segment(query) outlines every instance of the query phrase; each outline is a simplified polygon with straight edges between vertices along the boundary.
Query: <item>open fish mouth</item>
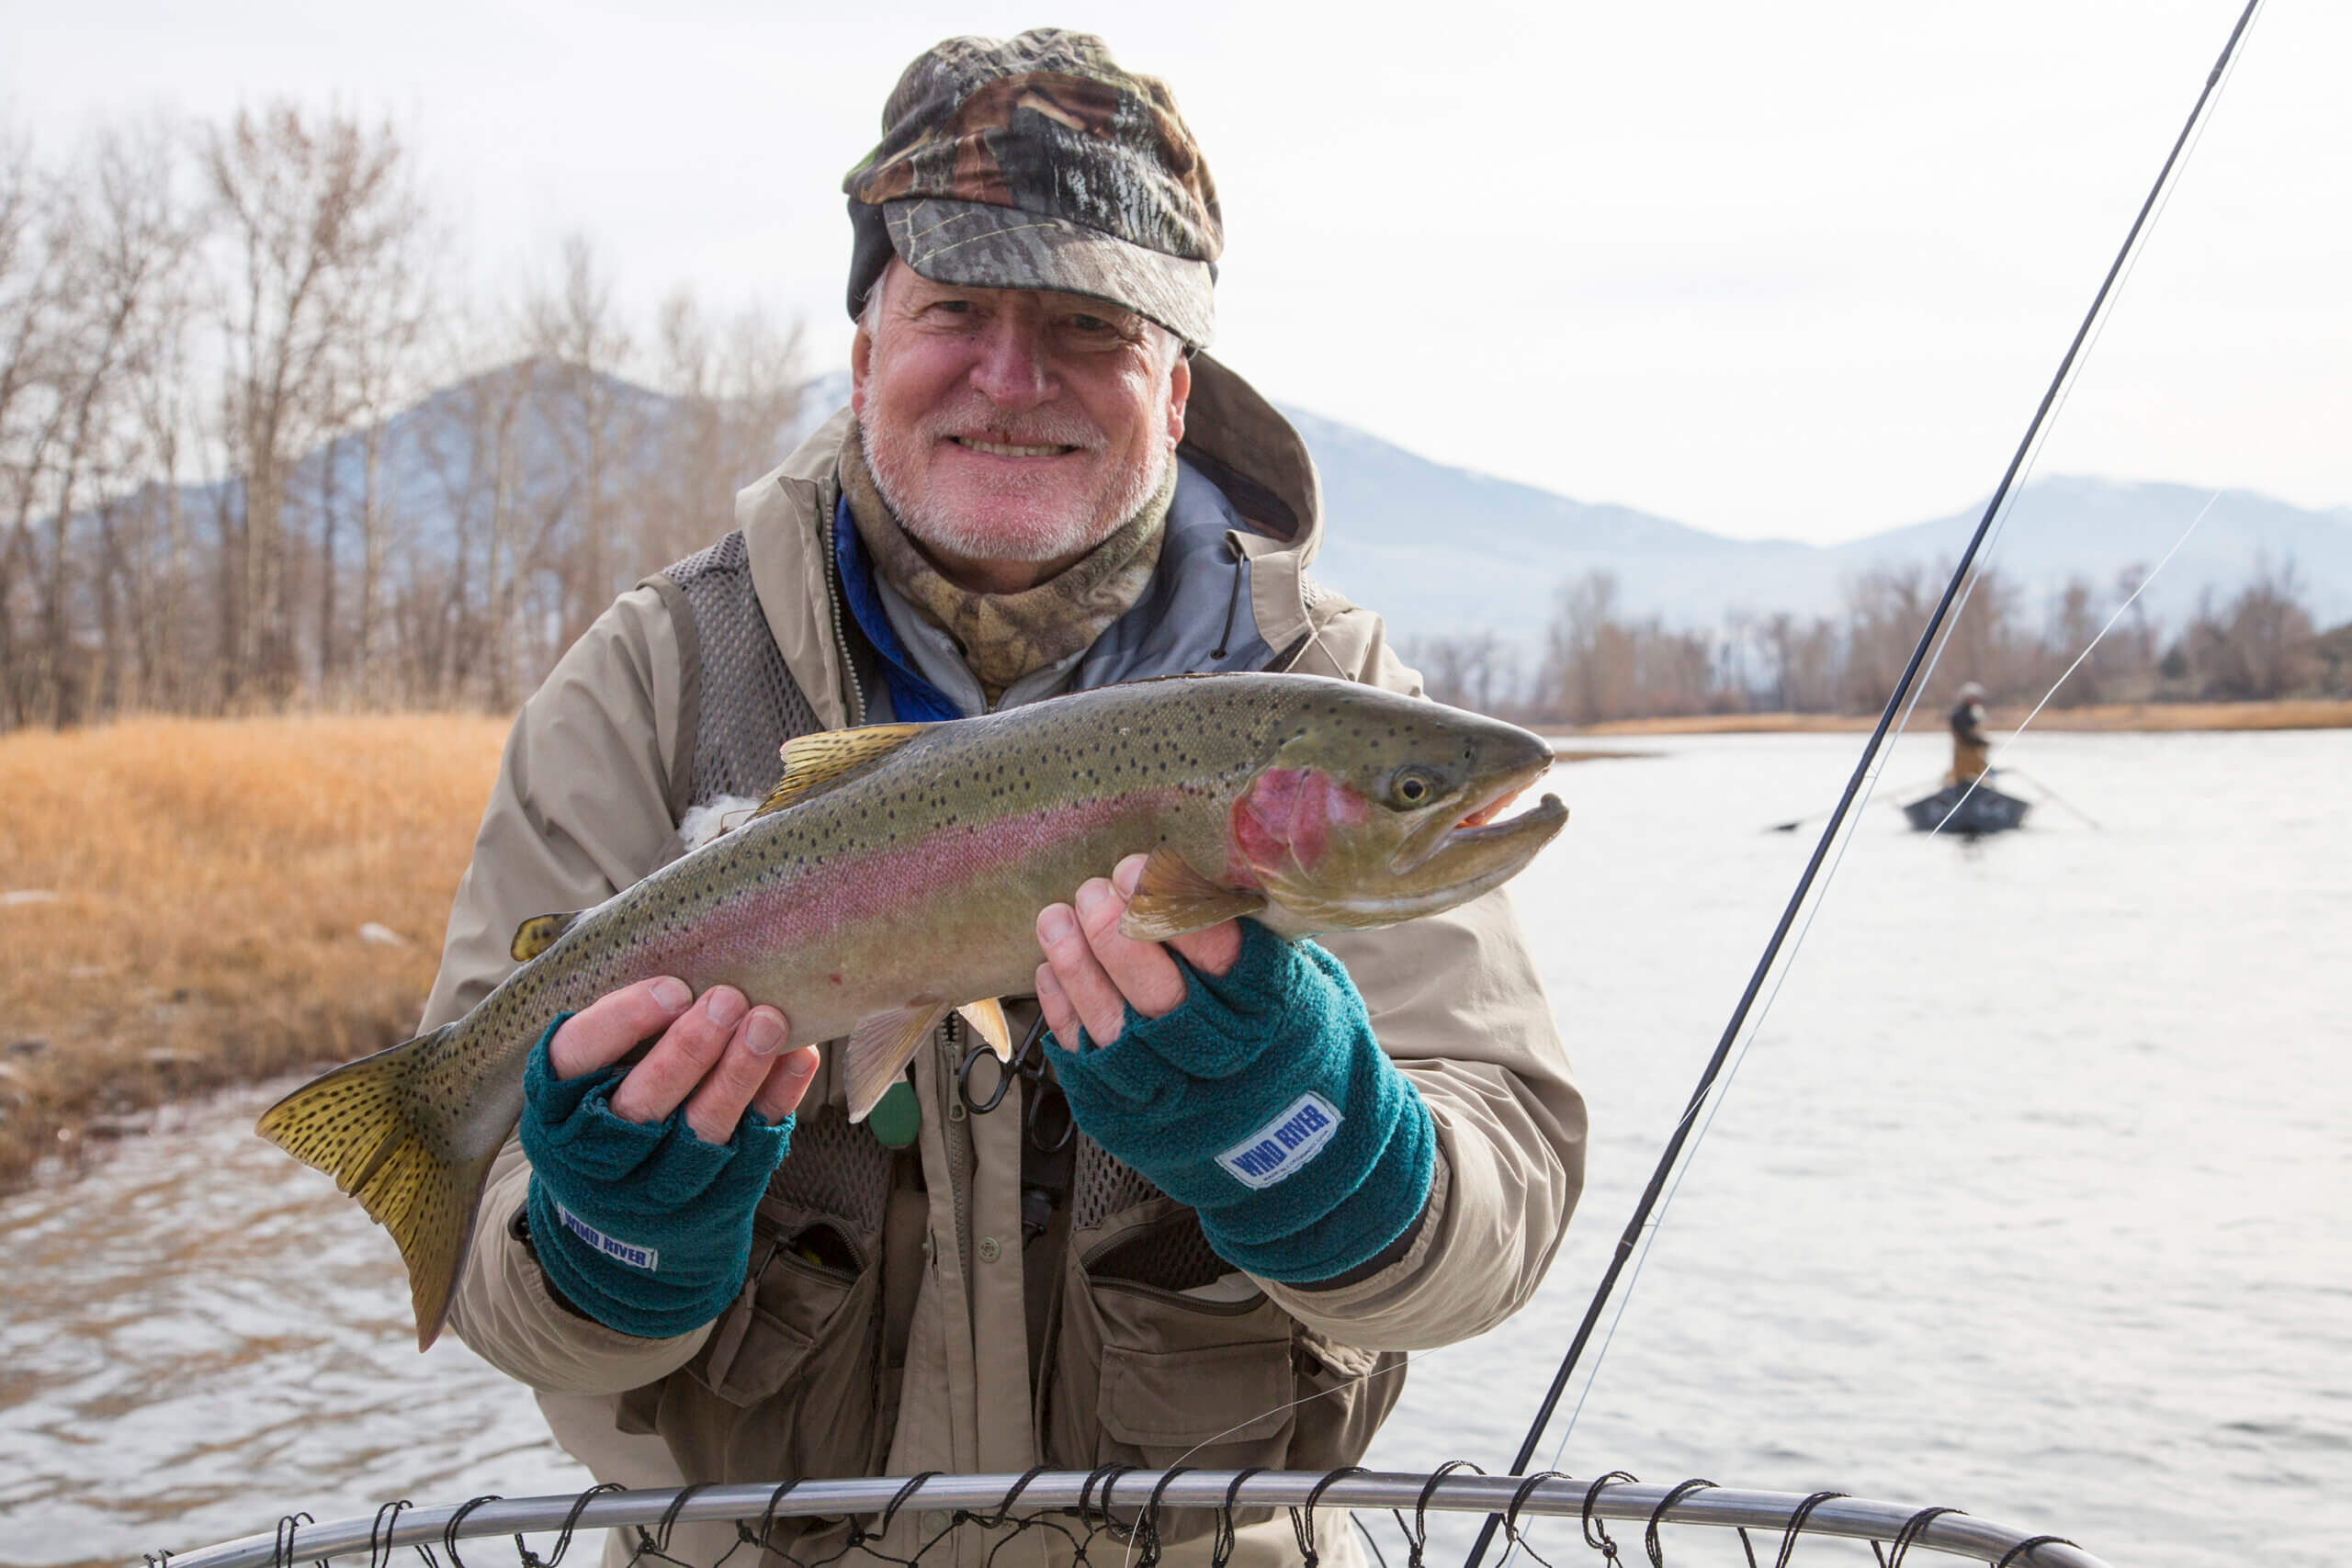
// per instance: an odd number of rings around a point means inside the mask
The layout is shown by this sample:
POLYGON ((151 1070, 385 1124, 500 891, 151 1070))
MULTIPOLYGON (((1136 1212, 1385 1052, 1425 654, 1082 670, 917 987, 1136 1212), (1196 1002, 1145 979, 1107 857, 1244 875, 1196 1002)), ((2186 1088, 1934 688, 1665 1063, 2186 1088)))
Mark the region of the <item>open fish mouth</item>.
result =
POLYGON ((1506 797, 1464 818, 1439 841, 1442 848, 1515 836, 1532 828, 1556 829, 1567 817, 1566 807, 1557 795, 1546 793, 1535 806, 1514 817, 1498 819, 1498 816, 1522 790, 1514 788, 1506 797))
POLYGON ((1548 773, 1553 764, 1547 756, 1505 776, 1474 804, 1470 809, 1442 829, 1434 823, 1411 837, 1391 865, 1398 874, 1406 874, 1452 852, 1527 840, 1529 855, 1557 832, 1567 819, 1568 810, 1558 795, 1546 793, 1537 804, 1513 817, 1502 816, 1530 786, 1548 773))

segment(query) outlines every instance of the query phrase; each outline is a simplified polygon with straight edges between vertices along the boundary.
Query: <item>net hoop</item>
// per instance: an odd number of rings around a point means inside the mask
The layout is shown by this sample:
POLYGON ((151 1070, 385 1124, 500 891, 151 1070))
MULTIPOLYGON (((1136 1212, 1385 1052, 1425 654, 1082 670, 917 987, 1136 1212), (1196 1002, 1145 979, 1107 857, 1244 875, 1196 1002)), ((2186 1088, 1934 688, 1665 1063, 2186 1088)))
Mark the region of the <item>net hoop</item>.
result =
POLYGON ((1022 1513, 1109 1509, 1128 1519, 1155 1500, 1161 1508, 1299 1507, 1398 1509, 1677 1525, 1786 1532, 1796 1519, 1804 1533, 1879 1542, 1906 1540, 1910 1547, 2015 1568, 2108 1568, 2103 1560, 2066 1541, 1965 1514, 1851 1497, 1695 1485, 1463 1473, 1178 1471, 1123 1470, 1113 1475, 1079 1472, 813 1480, 782 1485, 740 1484, 579 1494, 395 1508, 389 1526, 382 1514, 311 1523, 187 1551, 150 1554, 147 1568, 259 1568, 361 1552, 380 1562, 391 1548, 537 1531, 810 1516, 870 1516, 898 1506, 995 1516, 1009 1502, 1022 1513))

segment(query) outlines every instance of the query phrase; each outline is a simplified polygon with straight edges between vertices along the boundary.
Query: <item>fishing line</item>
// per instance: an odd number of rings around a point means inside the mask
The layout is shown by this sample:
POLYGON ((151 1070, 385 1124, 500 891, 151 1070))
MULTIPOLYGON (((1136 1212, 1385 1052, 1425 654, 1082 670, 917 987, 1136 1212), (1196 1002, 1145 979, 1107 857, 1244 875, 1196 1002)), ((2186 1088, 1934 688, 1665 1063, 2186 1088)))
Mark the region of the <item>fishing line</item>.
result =
MULTIPOLYGON (((1544 1396, 1511 1468, 1523 1472, 1551 1419, 1597 1324, 1661 1200, 1691 1132, 1793 927, 1861 792, 1875 777, 1873 767, 1897 715, 1917 706, 1913 688, 2013 487, 2163 196, 2262 0, 2247 0, 2041 401, 1918 640, 1764 950, 1612 1253, 1608 1269, 1544 1396)), ((1464 1566, 1478 1568, 1501 1518, 1490 1513, 1464 1566)))

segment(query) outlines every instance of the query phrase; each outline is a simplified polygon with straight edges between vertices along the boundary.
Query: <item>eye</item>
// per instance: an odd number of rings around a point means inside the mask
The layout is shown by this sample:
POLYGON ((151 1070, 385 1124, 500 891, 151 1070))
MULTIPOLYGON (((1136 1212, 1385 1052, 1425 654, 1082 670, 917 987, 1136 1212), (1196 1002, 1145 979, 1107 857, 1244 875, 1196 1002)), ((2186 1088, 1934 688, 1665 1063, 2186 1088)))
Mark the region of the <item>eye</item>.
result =
POLYGON ((1140 340, 1141 329, 1137 319, 1122 314, 1107 315, 1090 311, 1072 311, 1060 319, 1060 329, 1066 344, 1090 350, 1114 351, 1140 340))
POLYGON ((1443 789, 1442 780, 1432 771, 1417 765, 1408 765, 1399 769, 1391 776, 1387 792, 1392 804, 1402 808, 1419 807, 1437 798, 1443 789))

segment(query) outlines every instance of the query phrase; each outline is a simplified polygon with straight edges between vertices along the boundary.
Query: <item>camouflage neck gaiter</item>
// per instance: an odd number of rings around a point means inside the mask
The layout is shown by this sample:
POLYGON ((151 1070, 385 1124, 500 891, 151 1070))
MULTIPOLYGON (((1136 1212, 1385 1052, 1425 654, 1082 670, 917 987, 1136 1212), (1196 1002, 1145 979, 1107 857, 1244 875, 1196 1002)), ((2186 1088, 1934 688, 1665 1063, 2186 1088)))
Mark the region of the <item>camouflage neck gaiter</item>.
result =
POLYGON ((1017 679, 1085 649, 1139 601, 1157 568, 1178 468, 1171 459, 1159 491, 1100 545, 1059 573, 1017 593, 997 594, 971 591, 951 581, 924 556, 888 507, 865 460, 861 433, 854 425, 839 468, 842 487, 861 540, 878 573, 922 614, 953 638, 992 705, 1017 679))

